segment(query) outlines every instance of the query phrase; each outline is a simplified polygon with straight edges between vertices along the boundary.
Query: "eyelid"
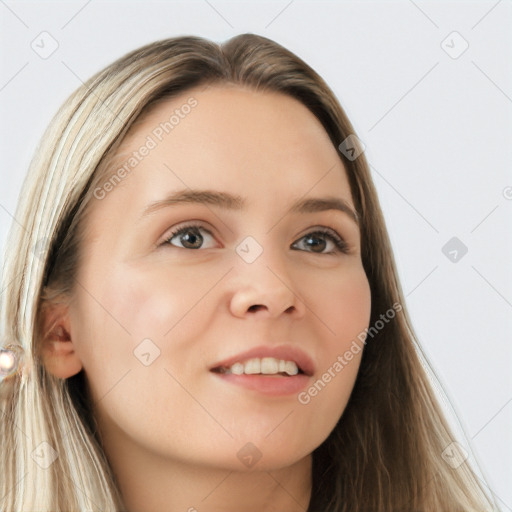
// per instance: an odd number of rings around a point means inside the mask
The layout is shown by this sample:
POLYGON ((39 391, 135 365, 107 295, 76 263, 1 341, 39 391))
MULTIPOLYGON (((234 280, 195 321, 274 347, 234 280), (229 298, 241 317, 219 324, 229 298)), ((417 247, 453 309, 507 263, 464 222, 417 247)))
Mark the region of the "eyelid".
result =
POLYGON ((169 240, 175 236, 179 231, 187 228, 191 229, 195 228, 199 228, 203 230, 207 233, 214 238, 217 238, 213 231, 205 226, 203 221, 197 220, 189 220, 168 229, 164 234, 156 245, 159 246, 169 242, 169 240))

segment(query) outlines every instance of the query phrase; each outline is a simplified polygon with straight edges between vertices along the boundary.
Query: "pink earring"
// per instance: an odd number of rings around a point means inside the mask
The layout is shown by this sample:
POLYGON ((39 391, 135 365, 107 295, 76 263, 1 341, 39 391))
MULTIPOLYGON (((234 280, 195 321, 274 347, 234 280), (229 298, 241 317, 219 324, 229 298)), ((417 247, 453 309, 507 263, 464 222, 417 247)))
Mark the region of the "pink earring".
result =
POLYGON ((23 353, 22 347, 16 346, 10 346, 7 348, 0 348, 0 382, 6 378, 14 374, 18 371, 22 357, 23 353))

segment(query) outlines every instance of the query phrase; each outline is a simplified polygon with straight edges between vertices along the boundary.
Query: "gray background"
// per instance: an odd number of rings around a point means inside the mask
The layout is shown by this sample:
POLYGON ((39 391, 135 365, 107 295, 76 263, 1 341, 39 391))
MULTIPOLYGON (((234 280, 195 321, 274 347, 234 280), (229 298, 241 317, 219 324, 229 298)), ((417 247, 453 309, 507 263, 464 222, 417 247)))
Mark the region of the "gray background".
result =
POLYGON ((364 144, 392 238, 403 288, 415 330, 461 423, 452 422, 466 434, 463 444, 472 449, 502 509, 512 511, 512 350, 510 342, 512 338, 512 176, 510 172, 512 157, 512 58, 512 2, 342 1, 267 1, 107 2, 95 0, 58 2, 0 1, 0 34, 1 42, 0 83, 1 155, 0 178, 0 247, 2 251, 26 168, 45 127, 64 99, 92 74, 130 50, 154 40, 188 33, 222 41, 238 33, 252 32, 270 37, 299 55, 322 75, 341 101, 364 144), (455 245, 444 245, 455 236, 455 245), (469 251, 462 256, 462 243, 469 251))

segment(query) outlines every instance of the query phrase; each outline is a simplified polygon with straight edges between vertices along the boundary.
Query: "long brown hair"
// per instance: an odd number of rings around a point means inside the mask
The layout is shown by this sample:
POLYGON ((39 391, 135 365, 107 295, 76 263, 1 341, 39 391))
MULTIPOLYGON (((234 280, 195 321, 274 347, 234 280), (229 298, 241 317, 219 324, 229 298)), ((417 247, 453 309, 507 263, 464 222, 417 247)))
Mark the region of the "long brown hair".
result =
MULTIPOLYGON (((92 502, 105 511, 124 510, 110 467, 95 435, 83 373, 63 381, 47 373, 38 354, 41 312, 47 302, 71 295, 80 255, 80 245, 88 207, 98 184, 104 181, 119 145, 134 122, 158 102, 201 85, 222 83, 239 85, 261 91, 277 91, 298 99, 318 118, 336 148, 355 131, 333 93, 318 74, 294 54, 268 38, 244 33, 221 45, 198 37, 178 37, 156 42, 129 53, 92 77, 65 102, 48 128, 30 167, 16 215, 25 230, 14 225, 10 232, 2 288, 9 283, 9 294, 4 295, 0 311, 1 335, 24 350, 24 365, 16 375, 1 384, 2 414, 0 421, 0 509, 10 512, 33 509, 47 512, 57 510, 85 510, 92 502), (29 454, 43 442, 48 442, 59 455, 48 469, 35 465, 29 454)), ((383 216, 364 153, 355 159, 338 152, 347 170, 354 204, 360 219, 362 260, 371 288, 372 301, 371 326, 394 304, 402 305, 395 317, 367 341, 353 392, 343 415, 329 437, 313 454, 313 486, 309 512, 484 511, 493 508, 475 472, 466 461, 454 469, 441 456, 454 438, 436 398, 405 305, 383 216)))

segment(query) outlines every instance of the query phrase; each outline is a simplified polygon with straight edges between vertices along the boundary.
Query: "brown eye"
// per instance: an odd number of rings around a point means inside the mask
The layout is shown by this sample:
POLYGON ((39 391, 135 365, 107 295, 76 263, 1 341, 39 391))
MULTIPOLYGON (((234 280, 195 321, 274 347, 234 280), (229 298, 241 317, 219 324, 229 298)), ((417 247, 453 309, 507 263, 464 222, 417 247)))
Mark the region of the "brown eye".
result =
POLYGON ((296 248, 301 240, 305 242, 301 245, 313 249, 309 251, 306 249, 307 252, 312 252, 318 254, 331 254, 339 252, 345 253, 349 252, 348 244, 336 233, 326 229, 317 230, 307 234, 291 247, 296 248), (324 252, 327 247, 329 242, 334 246, 334 250, 324 252))

